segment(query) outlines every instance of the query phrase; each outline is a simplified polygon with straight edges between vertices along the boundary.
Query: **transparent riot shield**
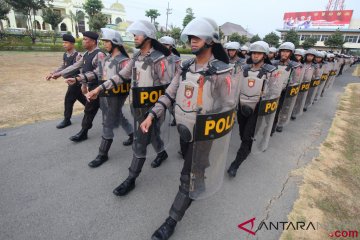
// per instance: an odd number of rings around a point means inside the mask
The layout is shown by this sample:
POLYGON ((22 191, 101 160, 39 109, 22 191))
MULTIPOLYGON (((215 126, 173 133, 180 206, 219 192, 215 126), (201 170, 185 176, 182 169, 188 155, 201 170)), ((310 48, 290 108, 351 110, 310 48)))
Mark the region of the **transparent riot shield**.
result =
POLYGON ((309 89, 307 97, 305 102, 304 109, 309 109, 312 105, 314 101, 316 95, 321 81, 320 79, 312 79, 310 83, 310 89, 309 89))
POLYGON ((299 91, 295 105, 292 116, 297 117, 301 116, 303 113, 303 111, 310 87, 312 78, 315 70, 312 64, 305 64, 303 67, 304 72, 304 76, 301 85, 300 83, 300 87, 299 91))
POLYGON ((289 123, 291 115, 293 111, 296 101, 300 88, 300 84, 303 78, 305 73, 300 66, 294 70, 293 71, 290 77, 290 80, 286 90, 285 98, 281 109, 279 115, 277 126, 283 127, 289 123))
POLYGON ((267 149, 274 120, 276 113, 277 108, 283 85, 283 81, 281 77, 275 77, 265 82, 264 91, 259 104, 258 109, 258 116, 256 124, 253 142, 251 152, 256 154, 264 151, 267 149))
POLYGON ((205 78, 205 82, 204 87, 199 89, 197 96, 197 109, 193 135, 193 145, 191 154, 192 158, 189 189, 189 196, 193 199, 204 199, 213 194, 220 189, 224 176, 228 151, 229 147, 232 129, 235 122, 236 114, 236 107, 238 100, 238 79, 229 75, 224 79, 205 78), (205 102, 206 96, 213 96, 207 99, 208 103, 205 102), (199 100, 201 98, 204 100, 199 100))
POLYGON ((323 73, 321 76, 320 81, 321 79, 320 85, 319 85, 317 93, 315 97, 315 101, 319 100, 323 91, 324 88, 328 79, 328 75, 327 73, 323 73))
POLYGON ((134 154, 137 158, 145 158, 154 156, 166 149, 169 143, 170 133, 170 125, 171 117, 169 113, 165 112, 161 118, 156 118, 147 133, 143 133, 140 128, 140 124, 145 120, 150 110, 161 96, 165 93, 166 88, 168 87, 169 83, 164 84, 154 82, 152 86, 142 87, 137 84, 135 79, 137 74, 136 67, 134 67, 133 72, 132 83, 130 95, 130 100, 131 112, 134 118, 134 141, 132 146, 134 154), (150 144, 154 147, 148 151, 147 147, 150 144))

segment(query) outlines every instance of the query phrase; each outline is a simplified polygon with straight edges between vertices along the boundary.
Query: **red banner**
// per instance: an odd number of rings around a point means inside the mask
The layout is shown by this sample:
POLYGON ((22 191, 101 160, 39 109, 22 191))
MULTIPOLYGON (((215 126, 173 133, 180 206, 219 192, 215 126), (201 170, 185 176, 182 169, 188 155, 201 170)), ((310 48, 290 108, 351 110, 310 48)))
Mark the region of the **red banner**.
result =
POLYGON ((290 12, 284 13, 284 29, 298 29, 319 28, 330 28, 334 29, 339 28, 348 28, 353 14, 353 10, 341 10, 337 11, 325 11, 303 12, 290 12))

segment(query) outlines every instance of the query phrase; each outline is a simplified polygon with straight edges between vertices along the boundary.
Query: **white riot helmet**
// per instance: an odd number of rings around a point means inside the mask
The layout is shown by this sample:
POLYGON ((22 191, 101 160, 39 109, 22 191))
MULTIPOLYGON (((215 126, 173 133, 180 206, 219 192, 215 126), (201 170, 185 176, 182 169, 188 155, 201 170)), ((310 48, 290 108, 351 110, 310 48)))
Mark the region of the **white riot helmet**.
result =
POLYGON ((325 56, 323 52, 319 51, 317 51, 315 55, 315 57, 322 58, 326 57, 325 56))
POLYGON ((240 48, 240 44, 237 42, 230 42, 228 43, 227 43, 225 48, 228 50, 237 50, 237 52, 240 48))
POLYGON ((249 52, 251 53, 252 52, 258 52, 265 53, 267 55, 269 52, 269 47, 268 43, 267 43, 263 41, 257 41, 253 43, 252 43, 249 48, 249 52))
POLYGON ((172 37, 168 36, 164 36, 160 38, 159 41, 160 43, 166 45, 170 45, 174 48, 176 47, 175 45, 175 41, 172 37))
POLYGON ((283 50, 289 50, 293 52, 294 54, 295 49, 295 45, 293 43, 289 42, 285 42, 280 45, 278 50, 280 51, 283 50))
POLYGON ((304 49, 295 49, 294 54, 297 55, 302 55, 300 56, 304 57, 305 53, 304 49))
POLYGON ((212 42, 216 43, 220 43, 219 30, 219 28, 215 21, 211 19, 207 18, 195 18, 186 25, 181 34, 181 35, 180 39, 185 43, 189 41, 189 36, 195 36, 202 39, 208 44, 212 42))
POLYGON ((270 53, 276 53, 277 51, 278 50, 274 47, 270 47, 269 50, 270 53))
POLYGON ((240 51, 244 51, 249 52, 249 48, 248 47, 244 45, 244 47, 243 45, 240 49, 240 51))
POLYGON ((316 56, 317 52, 315 49, 311 48, 312 49, 308 49, 305 53, 305 55, 309 55, 308 54, 316 56))
POLYGON ((156 29, 154 25, 148 21, 144 20, 138 20, 131 24, 127 29, 127 31, 135 35, 142 35, 146 38, 147 37, 156 40, 156 29))
POLYGON ((100 40, 106 40, 110 41, 115 45, 121 46, 123 45, 123 41, 119 32, 113 29, 105 28, 101 28, 101 36, 100 40))

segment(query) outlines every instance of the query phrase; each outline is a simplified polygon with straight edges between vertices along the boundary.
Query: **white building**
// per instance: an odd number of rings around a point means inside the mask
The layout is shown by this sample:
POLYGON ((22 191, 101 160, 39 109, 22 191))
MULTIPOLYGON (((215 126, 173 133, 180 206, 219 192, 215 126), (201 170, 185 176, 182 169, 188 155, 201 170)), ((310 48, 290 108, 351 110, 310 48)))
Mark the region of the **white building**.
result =
MULTIPOLYGON (((82 7, 86 0, 54 0, 51 4, 53 9, 61 14, 64 18, 62 22, 58 25, 58 29, 62 32, 71 32, 75 37, 76 33, 75 23, 71 20, 70 15, 71 13, 75 14, 80 11, 87 15, 82 7)), ((109 24, 117 25, 127 22, 126 14, 124 6, 117 1, 108 8, 103 8, 102 13, 106 15, 109 24)), ((2 20, 3 25, 5 30, 7 29, 10 31, 17 31, 21 32, 27 28, 26 20, 22 14, 11 10, 8 15, 8 20, 2 20)), ((43 21, 42 16, 41 18, 42 12, 40 9, 35 16, 35 25, 38 30, 42 31, 53 30, 51 26, 43 21)), ((79 33, 89 30, 88 19, 89 18, 85 17, 78 22, 79 33)))

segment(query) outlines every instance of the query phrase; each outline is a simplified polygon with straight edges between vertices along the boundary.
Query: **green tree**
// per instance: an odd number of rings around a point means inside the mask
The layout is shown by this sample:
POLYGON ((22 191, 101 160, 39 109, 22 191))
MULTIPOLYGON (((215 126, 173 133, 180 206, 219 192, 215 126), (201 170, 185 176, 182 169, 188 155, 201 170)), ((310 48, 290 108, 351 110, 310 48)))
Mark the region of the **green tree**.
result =
POLYGON ((181 32, 181 28, 177 27, 172 27, 170 33, 170 35, 173 39, 174 37, 175 42, 178 43, 176 42, 180 41, 181 32))
POLYGON ((247 42, 249 41, 249 40, 246 35, 240 35, 236 32, 232 33, 229 37, 229 41, 239 42, 242 46, 243 45, 247 42))
POLYGON ((156 18, 160 16, 161 15, 157 9, 150 9, 145 11, 145 16, 150 18, 152 24, 153 23, 155 24, 156 22, 156 18))
POLYGON ((263 41, 267 42, 271 47, 277 47, 279 46, 279 42, 280 38, 275 32, 272 32, 268 34, 263 38, 263 41))
POLYGON ((284 36, 284 38, 283 42, 292 42, 295 46, 296 48, 299 47, 299 36, 295 30, 292 29, 288 31, 284 36))
POLYGON ((95 15, 101 13, 101 11, 104 7, 104 6, 101 0, 87 0, 83 6, 83 7, 85 11, 88 15, 90 19, 95 15))
POLYGON ((186 10, 186 14, 183 20, 183 26, 185 29, 185 27, 189 22, 195 18, 192 8, 187 8, 186 10))
POLYGON ((339 48, 341 49, 343 48, 343 44, 345 43, 343 35, 338 29, 336 32, 329 36, 327 40, 325 40, 324 45, 329 47, 333 49, 335 48, 339 48))
POLYGON ((303 41, 302 46, 306 51, 308 49, 314 47, 317 42, 317 39, 312 37, 308 37, 310 38, 307 38, 303 41))
POLYGON ((10 10, 10 6, 3 0, 0 0, 0 24, 1 30, 4 30, 3 25, 1 20, 7 20, 8 18, 7 19, 7 14, 8 14, 10 10))
POLYGON ((104 28, 107 23, 107 20, 105 15, 101 13, 98 13, 89 18, 89 22, 88 22, 90 30, 99 32, 101 28, 104 28))
POLYGON ((38 10, 47 8, 47 4, 53 0, 5 0, 5 2, 12 6, 14 10, 23 14, 26 18, 28 29, 27 33, 31 39, 33 44, 35 43, 36 37, 36 26, 34 26, 36 11, 38 10))
POLYGON ((74 32, 74 25, 75 27, 76 36, 78 39, 79 35, 79 30, 78 25, 79 21, 81 21, 85 17, 83 12, 81 11, 76 11, 75 15, 71 10, 69 15, 66 16, 70 18, 72 25, 72 29, 74 32))
POLYGON ((53 11, 53 9, 49 8, 45 9, 43 9, 43 13, 42 15, 44 22, 50 24, 54 32, 53 40, 53 44, 55 45, 56 39, 57 34, 58 26, 62 21, 64 18, 58 13, 53 11))
POLYGON ((257 42, 255 41, 260 41, 261 39, 257 33, 256 35, 252 36, 254 37, 251 37, 249 41, 251 42, 249 43, 257 42))
POLYGON ((101 0, 87 0, 83 6, 83 7, 85 11, 89 17, 89 26, 90 30, 95 31, 100 31, 100 28, 104 27, 107 23, 106 17, 105 15, 101 13, 101 11, 104 7, 104 6, 101 0))

